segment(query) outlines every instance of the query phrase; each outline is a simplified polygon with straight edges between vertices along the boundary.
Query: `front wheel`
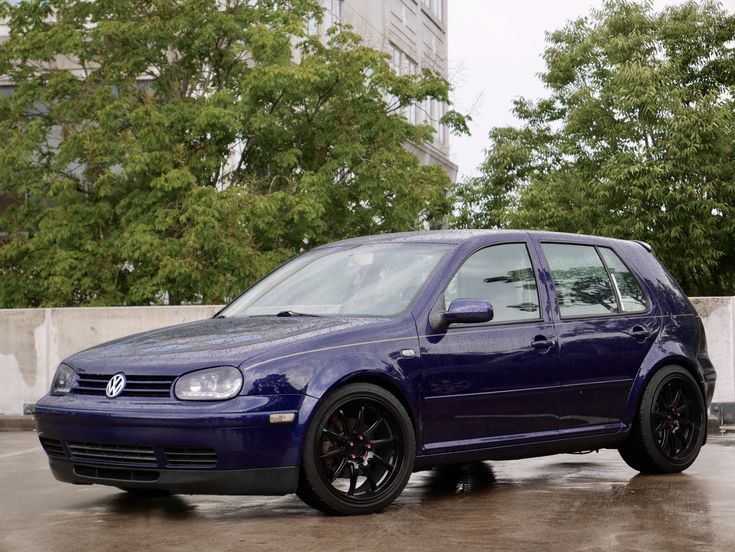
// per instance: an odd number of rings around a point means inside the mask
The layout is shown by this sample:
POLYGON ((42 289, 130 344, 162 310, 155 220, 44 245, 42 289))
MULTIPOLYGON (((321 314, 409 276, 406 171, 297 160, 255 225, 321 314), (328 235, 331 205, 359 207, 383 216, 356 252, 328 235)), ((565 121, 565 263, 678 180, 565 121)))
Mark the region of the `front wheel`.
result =
POLYGON ((384 510, 402 492, 412 472, 415 456, 415 437, 410 418, 400 401, 390 393, 375 385, 359 383, 344 386, 330 395, 317 410, 307 433, 303 454, 302 474, 298 494, 307 504, 328 513, 345 515, 374 513, 384 510))
POLYGON ((683 471, 693 463, 698 455, 704 439, 706 428, 706 420, 704 399, 697 383, 688 371, 678 366, 667 366, 658 371, 651 379, 643 394, 630 437, 624 446, 619 449, 621 456, 629 466, 643 473, 674 473, 683 471))

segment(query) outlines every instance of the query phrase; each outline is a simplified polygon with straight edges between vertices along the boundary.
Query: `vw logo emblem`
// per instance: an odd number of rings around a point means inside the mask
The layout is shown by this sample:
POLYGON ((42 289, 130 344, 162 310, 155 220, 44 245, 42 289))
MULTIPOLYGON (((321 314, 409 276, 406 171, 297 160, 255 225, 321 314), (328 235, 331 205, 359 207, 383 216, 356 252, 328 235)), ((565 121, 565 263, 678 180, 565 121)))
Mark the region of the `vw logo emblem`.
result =
POLYGON ((118 373, 113 376, 109 381, 106 387, 106 396, 111 399, 118 397, 124 389, 126 384, 126 376, 122 373, 118 373))

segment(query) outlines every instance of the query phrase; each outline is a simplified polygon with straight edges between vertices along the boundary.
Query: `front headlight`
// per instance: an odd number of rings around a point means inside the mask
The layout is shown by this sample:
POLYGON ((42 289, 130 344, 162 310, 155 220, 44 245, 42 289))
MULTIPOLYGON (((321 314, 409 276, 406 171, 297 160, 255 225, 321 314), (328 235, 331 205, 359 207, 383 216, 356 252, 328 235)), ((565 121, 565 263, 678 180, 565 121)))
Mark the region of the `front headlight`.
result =
POLYGON ((76 383, 76 372, 68 366, 64 364, 60 364, 55 373, 52 382, 50 393, 53 395, 67 395, 76 383))
POLYGON ((175 385, 174 391, 177 398, 181 400, 223 400, 232 398, 238 394, 243 384, 243 378, 241 372, 236 368, 229 366, 223 366, 195 371, 181 376, 175 385))

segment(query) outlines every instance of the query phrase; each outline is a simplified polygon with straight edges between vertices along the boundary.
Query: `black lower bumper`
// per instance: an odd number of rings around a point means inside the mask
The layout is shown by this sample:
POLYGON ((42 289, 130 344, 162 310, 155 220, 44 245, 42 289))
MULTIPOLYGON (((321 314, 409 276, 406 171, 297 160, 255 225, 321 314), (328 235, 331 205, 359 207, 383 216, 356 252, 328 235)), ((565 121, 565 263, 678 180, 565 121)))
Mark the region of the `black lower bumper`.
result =
POLYGON ((75 484, 102 484, 121 488, 166 490, 176 494, 260 495, 283 495, 295 492, 297 486, 299 470, 298 466, 236 470, 189 470, 155 469, 85 464, 50 458, 49 462, 52 473, 57 480, 75 484))

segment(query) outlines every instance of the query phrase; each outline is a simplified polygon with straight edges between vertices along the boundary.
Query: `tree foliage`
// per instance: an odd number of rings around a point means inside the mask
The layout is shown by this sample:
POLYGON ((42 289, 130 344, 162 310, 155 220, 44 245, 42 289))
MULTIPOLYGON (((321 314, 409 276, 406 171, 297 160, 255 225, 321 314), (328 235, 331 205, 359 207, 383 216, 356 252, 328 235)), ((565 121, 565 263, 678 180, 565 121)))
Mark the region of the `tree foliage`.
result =
MULTIPOLYGON (((13 93, 0 96, 0 191, 8 207, 0 215, 0 307, 107 304, 136 304, 225 301, 291 255, 320 243, 361 234, 405 230, 441 219, 449 211, 447 175, 438 167, 424 166, 402 144, 430 142, 433 131, 430 125, 411 126, 399 113, 404 106, 430 98, 448 101, 448 83, 433 73, 401 77, 391 71, 386 54, 366 47, 348 28, 334 28, 325 38, 305 34, 309 18, 322 19, 317 0, 29 0, 14 6, 0 1, 0 19, 9 19, 10 38, 0 45, 0 76, 14 86, 13 93)), ((457 131, 464 131, 464 118, 450 111, 445 122, 457 131)))
POLYGON ((610 1, 587 16, 568 23, 564 28, 548 35, 543 80, 549 95, 536 101, 516 100, 513 113, 523 122, 518 128, 494 128, 490 134, 490 145, 479 177, 464 183, 459 191, 458 226, 519 227, 595 234, 648 241, 656 253, 690 294, 735 294, 735 33, 735 18, 714 2, 691 2, 655 13, 650 5, 631 1, 610 1))

